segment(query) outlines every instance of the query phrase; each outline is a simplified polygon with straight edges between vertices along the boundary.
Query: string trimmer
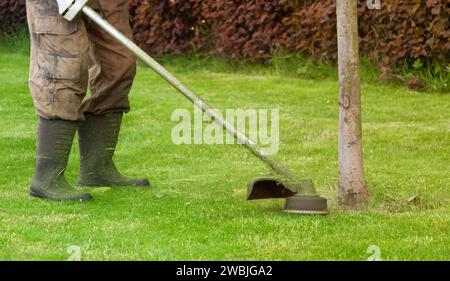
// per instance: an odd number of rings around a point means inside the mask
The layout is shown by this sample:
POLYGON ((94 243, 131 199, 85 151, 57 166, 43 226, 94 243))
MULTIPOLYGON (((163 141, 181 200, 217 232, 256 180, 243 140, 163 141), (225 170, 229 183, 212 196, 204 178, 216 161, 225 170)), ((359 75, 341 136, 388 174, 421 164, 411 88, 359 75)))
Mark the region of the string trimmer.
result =
POLYGON ((102 28, 144 62, 190 101, 230 134, 232 135, 253 154, 267 165, 281 177, 279 178, 259 178, 252 181, 248 184, 247 200, 275 198, 287 198, 285 208, 286 212, 314 214, 327 214, 327 200, 317 195, 313 184, 311 180, 301 180, 294 175, 291 171, 277 162, 272 158, 263 154, 261 149, 250 139, 225 120, 219 115, 192 91, 188 88, 156 61, 129 39, 104 19, 100 15, 87 5, 90 0, 57 0, 59 7, 59 12, 66 20, 71 21, 78 15, 82 13, 102 28))

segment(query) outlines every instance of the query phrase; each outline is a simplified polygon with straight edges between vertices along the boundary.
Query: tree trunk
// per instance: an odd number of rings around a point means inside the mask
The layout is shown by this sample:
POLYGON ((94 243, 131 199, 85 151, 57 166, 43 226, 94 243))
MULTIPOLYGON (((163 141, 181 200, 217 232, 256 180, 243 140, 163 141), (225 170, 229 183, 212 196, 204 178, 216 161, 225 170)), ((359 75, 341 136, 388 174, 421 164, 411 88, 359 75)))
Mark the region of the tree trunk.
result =
POLYGON ((368 191, 365 183, 362 154, 361 106, 360 79, 359 42, 357 16, 357 0, 337 0, 337 21, 338 53, 339 75, 339 203, 342 208, 359 210, 363 209, 367 209, 368 201, 368 191))

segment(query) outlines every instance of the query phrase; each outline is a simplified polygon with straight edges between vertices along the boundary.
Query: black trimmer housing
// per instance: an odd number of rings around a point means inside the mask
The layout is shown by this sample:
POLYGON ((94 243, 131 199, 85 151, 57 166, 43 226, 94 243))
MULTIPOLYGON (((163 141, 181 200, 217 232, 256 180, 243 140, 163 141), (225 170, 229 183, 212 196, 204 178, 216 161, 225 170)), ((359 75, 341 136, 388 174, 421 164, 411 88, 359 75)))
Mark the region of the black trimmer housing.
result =
POLYGON ((310 180, 305 180, 293 182, 288 182, 276 178, 264 177, 252 180, 248 185, 247 194, 247 200, 286 198, 285 206, 283 211, 288 213, 307 214, 314 214, 323 215, 328 214, 327 199, 321 197, 316 194, 313 182, 310 180))

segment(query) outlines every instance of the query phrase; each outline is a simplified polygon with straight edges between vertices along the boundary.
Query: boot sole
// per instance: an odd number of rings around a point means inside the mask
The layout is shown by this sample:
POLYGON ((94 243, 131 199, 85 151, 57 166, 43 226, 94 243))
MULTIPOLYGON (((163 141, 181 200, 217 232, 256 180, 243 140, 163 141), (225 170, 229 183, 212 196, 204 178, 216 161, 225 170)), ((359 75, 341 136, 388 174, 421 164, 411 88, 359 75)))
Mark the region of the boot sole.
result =
POLYGON ((77 201, 84 202, 92 200, 92 196, 86 196, 85 198, 81 197, 83 198, 64 199, 59 199, 51 198, 47 196, 43 195, 42 194, 31 191, 30 190, 29 195, 32 197, 41 199, 45 199, 49 200, 62 202, 65 201, 77 201))

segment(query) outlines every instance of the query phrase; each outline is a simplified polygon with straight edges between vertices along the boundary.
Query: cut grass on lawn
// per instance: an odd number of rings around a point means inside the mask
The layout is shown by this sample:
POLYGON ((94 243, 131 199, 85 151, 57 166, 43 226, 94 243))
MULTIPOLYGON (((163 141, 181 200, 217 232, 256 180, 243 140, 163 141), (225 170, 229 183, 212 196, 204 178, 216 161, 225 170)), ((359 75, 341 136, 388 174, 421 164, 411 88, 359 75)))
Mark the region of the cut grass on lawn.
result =
MULTIPOLYGON (((26 52, 13 52, 5 46, 0 53, 0 112, 2 120, 0 138, 0 260, 68 260, 71 244, 80 247, 82 260, 242 260, 366 260, 371 254, 366 252, 370 245, 379 246, 383 260, 450 260, 450 134, 450 95, 436 95, 411 92, 402 87, 363 80, 362 93, 364 148, 366 176, 371 195, 370 210, 365 212, 346 212, 335 210, 327 216, 303 216, 282 213, 283 200, 245 202, 246 183, 254 177, 269 174, 267 168, 238 145, 174 145, 171 140, 171 131, 175 124, 170 118, 173 111, 179 108, 193 109, 190 103, 147 68, 140 67, 131 95, 133 110, 125 118, 116 157, 117 165, 126 175, 147 176, 153 181, 151 189, 89 189, 96 199, 88 203, 60 203, 33 199, 28 196, 28 188, 34 167, 36 117, 27 87, 28 59, 26 52)), ((209 103, 218 108, 280 108, 280 152, 274 157, 294 170, 300 176, 313 179, 320 194, 328 198, 331 209, 337 209, 337 171, 338 84, 335 77, 308 80, 241 68, 236 72, 222 71, 219 61, 200 63, 183 59, 165 60, 165 65, 209 103)), ((78 148, 75 143, 66 173, 70 182, 75 183, 79 166, 78 148)))

